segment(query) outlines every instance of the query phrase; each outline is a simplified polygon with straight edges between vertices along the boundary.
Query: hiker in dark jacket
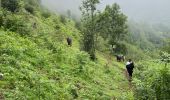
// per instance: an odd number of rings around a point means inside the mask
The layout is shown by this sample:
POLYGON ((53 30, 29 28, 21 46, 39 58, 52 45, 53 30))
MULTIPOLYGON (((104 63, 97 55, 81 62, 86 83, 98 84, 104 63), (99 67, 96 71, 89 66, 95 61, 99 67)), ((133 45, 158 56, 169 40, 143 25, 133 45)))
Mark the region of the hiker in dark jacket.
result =
POLYGON ((126 56, 120 55, 116 55, 116 58, 118 62, 119 62, 123 61, 124 63, 125 57, 126 56))
POLYGON ((130 58, 126 64, 126 68, 128 72, 130 79, 132 76, 133 72, 134 64, 130 58))
POLYGON ((70 46, 72 46, 72 39, 69 37, 67 37, 67 44, 70 46))

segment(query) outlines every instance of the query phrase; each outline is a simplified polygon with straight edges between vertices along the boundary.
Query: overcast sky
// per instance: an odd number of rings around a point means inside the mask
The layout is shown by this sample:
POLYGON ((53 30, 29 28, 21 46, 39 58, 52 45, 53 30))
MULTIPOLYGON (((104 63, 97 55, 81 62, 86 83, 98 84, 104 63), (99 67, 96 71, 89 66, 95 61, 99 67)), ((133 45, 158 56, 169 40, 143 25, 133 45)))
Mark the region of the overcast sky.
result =
MULTIPOLYGON (((115 2, 119 4, 121 8, 122 11, 131 19, 139 21, 144 21, 159 22, 163 22, 170 23, 170 0, 101 0, 100 7, 101 8, 105 8, 106 4, 113 4, 115 2)), ((41 0, 43 1, 42 3, 50 9, 54 11, 62 12, 66 12, 68 9, 72 11, 72 13, 80 15, 79 6, 81 5, 81 1, 83 0, 41 0)))

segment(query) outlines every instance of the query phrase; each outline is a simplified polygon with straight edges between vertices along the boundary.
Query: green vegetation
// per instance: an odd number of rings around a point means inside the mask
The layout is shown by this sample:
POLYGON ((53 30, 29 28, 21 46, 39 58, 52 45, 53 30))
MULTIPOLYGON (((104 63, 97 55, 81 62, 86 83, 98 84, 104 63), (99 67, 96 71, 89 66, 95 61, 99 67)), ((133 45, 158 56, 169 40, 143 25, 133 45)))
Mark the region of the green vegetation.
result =
POLYGON ((123 40, 125 35, 126 35, 127 31, 127 26, 126 21, 127 23, 127 18, 120 10, 120 9, 119 5, 115 3, 111 6, 107 5, 104 12, 99 15, 99 20, 98 20, 100 23, 100 27, 99 25, 97 26, 100 31, 101 36, 103 36, 103 38, 108 39, 108 43, 113 46, 114 45, 119 45, 119 42, 123 40))
POLYGON ((97 13, 96 5, 99 4, 99 0, 84 0, 83 3, 82 7, 80 8, 82 12, 83 19, 82 20, 83 25, 82 32, 84 33, 83 36, 83 50, 89 53, 92 60, 95 60, 96 58, 95 54, 96 50, 95 44, 96 34, 97 31, 95 25, 96 27, 95 23, 96 24, 95 20, 97 17, 96 13, 97 13))
MULTIPOLYGON (((105 65, 107 61, 102 58, 105 58, 101 55, 97 58, 101 59, 95 63, 89 60, 89 56, 85 53, 78 50, 74 48, 69 48, 66 46, 61 44, 57 44, 53 45, 55 49, 48 49, 48 47, 43 47, 38 45, 34 42, 28 38, 24 38, 15 33, 1 31, 0 39, 1 47, 1 58, 0 56, 1 62, 1 72, 3 72, 5 76, 3 81, 0 82, 1 87, 1 91, 3 91, 3 94, 6 99, 15 99, 19 100, 26 99, 30 100, 33 99, 71 99, 76 98, 81 99, 90 98, 88 99, 100 98, 107 99, 116 97, 117 98, 127 98, 125 97, 121 97, 122 93, 127 95, 129 90, 123 92, 123 87, 128 87, 128 82, 123 76, 122 78, 123 74, 118 70, 124 65, 113 63, 105 65), (115 68, 112 68, 113 64, 115 68)), ((43 39, 40 39, 40 40, 42 44, 43 39)))
MULTIPOLYGON (((82 21, 83 29, 82 27, 83 39, 83 49, 89 53, 91 57, 92 61, 96 59, 95 54, 98 44, 96 43, 100 41, 98 37, 100 36, 100 39, 105 39, 108 45, 110 45, 113 47, 114 45, 119 46, 120 46, 119 41, 123 40, 127 32, 127 23, 126 25, 127 18, 120 10, 120 8, 118 4, 116 4, 116 3, 111 6, 107 5, 104 11, 102 12, 97 11, 96 5, 100 3, 99 0, 85 0, 84 2, 83 0, 83 5, 81 8, 83 19, 82 17, 82 21)), ((119 50, 115 50, 115 52, 120 53, 119 50)), ((108 46, 106 47, 102 47, 104 48, 108 48, 108 46)), ((118 46, 117 48, 119 48, 118 46)))
POLYGON ((168 29, 165 31, 160 29, 155 26, 153 30, 160 30, 156 35, 150 29, 144 27, 138 31, 138 28, 132 28, 133 24, 129 25, 129 33, 127 30, 126 16, 120 12, 120 7, 116 4, 106 7, 105 11, 98 13, 94 6, 100 2, 97 0, 86 0, 83 2, 85 11, 82 23, 71 20, 71 12, 68 11, 68 15, 58 15, 51 12, 44 8, 40 4, 40 0, 2 0, 2 7, 0 10, 0 73, 4 74, 3 79, 0 80, 0 99, 11 100, 70 100, 74 99, 79 100, 112 100, 166 100, 170 98, 169 92, 170 86, 170 70, 169 65, 170 61, 169 48, 169 33, 168 29), (126 59, 131 58, 135 61, 135 67, 133 81, 130 83, 127 78, 124 62, 116 62, 114 55, 117 54, 122 54, 126 55, 126 59), (66 42, 66 37, 71 37, 73 41, 72 47, 68 46, 66 42), (148 38, 148 33, 156 38, 157 42, 153 38, 148 38), (92 8, 90 12, 93 15, 89 15, 88 7, 92 8), (87 47, 84 51, 81 51, 82 46, 87 47), (114 21, 113 23, 109 23, 108 21, 114 21), (110 51, 109 45, 112 46, 110 51), (111 14, 116 12, 114 16, 111 14), (85 41, 87 38, 88 42, 85 41))
POLYGON ((151 100, 155 99, 160 100, 168 100, 170 97, 169 93, 170 91, 169 86, 170 88, 170 83, 169 85, 170 79, 169 80, 170 74, 170 70, 168 66, 168 64, 170 61, 170 55, 163 53, 161 56, 161 60, 159 60, 163 62, 146 61, 138 63, 138 68, 136 69, 134 81, 135 85, 135 97, 139 99, 140 100, 151 100), (141 72, 142 70, 142 74, 141 72))

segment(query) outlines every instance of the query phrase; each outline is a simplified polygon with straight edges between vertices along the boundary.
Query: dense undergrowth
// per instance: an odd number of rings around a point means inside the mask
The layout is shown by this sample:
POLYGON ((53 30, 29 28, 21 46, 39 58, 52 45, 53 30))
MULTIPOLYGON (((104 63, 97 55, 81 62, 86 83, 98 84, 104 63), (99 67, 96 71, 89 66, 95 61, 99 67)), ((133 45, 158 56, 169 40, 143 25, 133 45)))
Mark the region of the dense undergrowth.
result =
POLYGON ((0 82, 0 93, 2 99, 11 100, 36 100, 41 99, 45 100, 80 99, 103 99, 107 100, 114 99, 128 99, 133 98, 133 94, 129 87, 127 79, 124 77, 124 73, 122 70, 124 65, 120 63, 114 62, 115 60, 111 57, 108 63, 108 57, 106 57, 107 54, 97 53, 98 60, 95 62, 91 61, 88 54, 84 52, 79 50, 80 33, 75 27, 75 23, 65 17, 49 13, 39 12, 32 14, 28 12, 24 11, 17 12, 13 13, 4 9, 1 9, 1 18, 0 41, 0 72, 4 74, 4 78, 0 82), (73 38, 73 47, 66 46, 65 38, 69 36, 73 38))
POLYGON ((153 99, 160 100, 168 100, 170 97, 170 93, 169 95, 170 89, 170 83, 169 85, 170 79, 170 72, 169 65, 168 63, 165 67, 165 63, 161 62, 157 60, 151 60, 149 61, 142 61, 139 63, 138 64, 134 74, 135 74, 134 81, 133 81, 135 88, 134 92, 135 94, 135 98, 138 100, 155 100, 153 99))
POLYGON ((126 46, 127 51, 125 53, 127 57, 135 60, 134 78, 131 85, 125 75, 125 67, 124 63, 118 62, 115 59, 106 49, 108 45, 104 39, 99 37, 97 45, 97 61, 91 61, 89 55, 85 52, 80 50, 81 44, 81 32, 76 27, 75 22, 63 16, 52 13, 45 9, 41 10, 33 6, 21 4, 15 12, 4 9, 0 9, 0 73, 4 73, 4 78, 0 82, 0 99, 11 100, 70 100, 74 99, 81 100, 87 99, 88 100, 135 100, 155 100, 153 99, 162 100, 169 99, 169 67, 169 63, 165 68, 163 63, 147 60, 159 56, 154 52, 144 52, 138 47, 126 42, 121 41, 124 46, 126 46), (66 37, 72 37, 73 41, 73 47, 67 46, 66 41, 66 37))
POLYGON ((4 80, 0 81, 0 85, 3 96, 7 99, 12 99, 21 100, 25 99, 29 100, 34 99, 66 99, 71 99, 75 98, 82 99, 101 99, 122 98, 126 98, 128 91, 129 93, 128 87, 128 83, 121 71, 121 64, 117 63, 110 64, 106 65, 107 61, 102 55, 99 55, 99 61, 95 62, 90 61, 89 56, 87 53, 79 51, 77 48, 69 47, 63 44, 56 43, 53 50, 40 46, 32 40, 26 37, 22 37, 14 32, 5 32, 1 30, 0 39, 1 48, 0 46, 1 57, 0 55, 1 63, 1 70, 4 74, 4 80), (123 90, 127 88, 127 92, 123 90), (124 97, 120 96, 124 94, 124 97))

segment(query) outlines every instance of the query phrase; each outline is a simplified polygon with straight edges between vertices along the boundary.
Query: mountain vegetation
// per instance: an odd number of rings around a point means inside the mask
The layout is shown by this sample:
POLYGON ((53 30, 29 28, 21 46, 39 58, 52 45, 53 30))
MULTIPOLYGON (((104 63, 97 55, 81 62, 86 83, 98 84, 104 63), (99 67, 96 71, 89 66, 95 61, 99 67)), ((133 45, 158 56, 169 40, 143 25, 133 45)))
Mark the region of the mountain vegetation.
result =
POLYGON ((170 65, 169 67, 170 59, 170 28, 161 24, 157 25, 152 25, 145 23, 139 23, 132 21, 128 21, 127 16, 122 13, 118 4, 107 5, 104 11, 98 11, 96 7, 100 2, 100 0, 83 0, 81 8, 82 13, 82 17, 81 21, 75 20, 69 10, 67 15, 56 13, 50 11, 41 5, 41 0, 1 0, 0 17, 0 72, 3 76, 0 80, 0 99, 5 100, 70 100, 74 99, 79 100, 124 100, 168 100, 170 97, 170 65), (117 62, 115 55, 125 55, 127 60, 132 59, 135 64, 134 74, 131 82, 130 80, 129 82, 124 62, 117 62), (66 39, 68 37, 72 39, 72 46, 68 46, 66 39))

